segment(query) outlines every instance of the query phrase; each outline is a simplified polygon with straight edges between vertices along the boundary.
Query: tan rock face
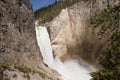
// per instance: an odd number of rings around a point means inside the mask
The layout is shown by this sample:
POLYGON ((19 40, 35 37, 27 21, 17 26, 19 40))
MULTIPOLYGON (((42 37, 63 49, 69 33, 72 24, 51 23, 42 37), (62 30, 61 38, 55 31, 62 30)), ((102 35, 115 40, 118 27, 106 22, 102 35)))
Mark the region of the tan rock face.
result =
MULTIPOLYGON (((105 40, 99 40, 96 33, 97 29, 93 29, 90 25, 90 21, 89 21, 91 16, 95 14, 95 13, 100 11, 107 7, 107 0, 97 0, 94 4, 90 3, 87 3, 82 1, 74 5, 73 6, 62 10, 60 14, 50 22, 46 24, 46 25, 48 29, 50 34, 51 42, 54 54, 55 55, 60 56, 62 60, 63 59, 68 58, 65 56, 70 56, 74 58, 81 58, 85 60, 90 63, 96 63, 95 60, 99 57, 99 53, 104 50, 102 50, 104 46, 102 45, 105 44, 105 40)), ((114 0, 110 0, 111 5, 112 4, 116 4, 117 2, 117 0, 113 1, 114 0)))

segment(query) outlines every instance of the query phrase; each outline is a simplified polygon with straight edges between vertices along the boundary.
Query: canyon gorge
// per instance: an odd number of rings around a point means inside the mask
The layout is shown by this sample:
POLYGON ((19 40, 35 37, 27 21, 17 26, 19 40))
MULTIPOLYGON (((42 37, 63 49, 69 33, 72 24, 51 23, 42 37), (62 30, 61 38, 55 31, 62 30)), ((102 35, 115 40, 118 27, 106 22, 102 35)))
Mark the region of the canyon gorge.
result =
POLYGON ((93 27, 93 25, 89 22, 91 21, 91 17, 101 12, 105 9, 107 8, 108 4, 112 6, 119 5, 120 1, 118 0, 98 0, 92 1, 90 2, 86 0, 82 0, 72 5, 61 10, 59 14, 50 21, 40 24, 39 23, 40 18, 37 20, 34 19, 34 13, 32 7, 32 6, 29 0, 1 0, 0 3, 0 80, 81 80, 79 79, 86 80, 90 80, 91 78, 90 73, 100 69, 99 62, 102 58, 101 55, 105 50, 108 44, 109 44, 107 40, 110 37, 108 36, 101 39, 101 37, 98 33, 100 29, 99 27, 93 27))

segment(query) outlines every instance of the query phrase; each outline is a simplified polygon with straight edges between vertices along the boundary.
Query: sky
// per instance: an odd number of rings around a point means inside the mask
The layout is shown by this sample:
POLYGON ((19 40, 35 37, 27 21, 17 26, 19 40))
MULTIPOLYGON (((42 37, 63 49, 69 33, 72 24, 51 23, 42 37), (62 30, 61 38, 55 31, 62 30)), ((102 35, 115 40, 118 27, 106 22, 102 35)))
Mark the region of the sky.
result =
POLYGON ((32 4, 33 8, 34 11, 42 7, 44 7, 54 3, 56 0, 30 0, 31 4, 32 4))

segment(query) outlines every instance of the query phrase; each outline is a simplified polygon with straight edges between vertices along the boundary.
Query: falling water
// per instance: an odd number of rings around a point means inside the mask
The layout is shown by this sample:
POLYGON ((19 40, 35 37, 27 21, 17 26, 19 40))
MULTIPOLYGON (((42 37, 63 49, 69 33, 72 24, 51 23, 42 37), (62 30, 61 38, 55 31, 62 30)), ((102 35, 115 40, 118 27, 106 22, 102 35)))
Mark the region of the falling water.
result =
POLYGON ((51 68, 55 70, 59 73, 61 74, 61 78, 64 80, 90 80, 91 78, 91 76, 89 74, 90 71, 86 68, 84 68, 84 66, 79 64, 76 60, 68 60, 64 62, 63 62, 59 59, 60 58, 56 56, 54 59, 53 55, 52 50, 50 42, 50 40, 46 27, 38 26, 36 26, 36 31, 37 41, 40 48, 41 54, 42 54, 44 63, 46 64, 51 68))

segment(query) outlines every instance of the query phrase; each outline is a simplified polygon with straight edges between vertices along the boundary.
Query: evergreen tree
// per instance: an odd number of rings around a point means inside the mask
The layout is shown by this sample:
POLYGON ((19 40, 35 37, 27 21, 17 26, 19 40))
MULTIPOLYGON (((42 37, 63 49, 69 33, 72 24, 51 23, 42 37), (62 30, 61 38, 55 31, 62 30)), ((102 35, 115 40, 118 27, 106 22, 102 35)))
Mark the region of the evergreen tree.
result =
POLYGON ((113 7, 113 6, 108 5, 108 8, 106 9, 100 13, 91 18, 91 22, 96 28, 96 26, 101 27, 101 29, 99 33, 102 37, 103 38, 105 36, 110 36, 108 42, 109 42, 109 46, 107 48, 105 52, 102 56, 103 56, 103 60, 101 61, 100 62, 101 67, 102 65, 102 69, 96 72, 92 73, 91 74, 93 78, 92 80, 120 80, 120 11, 119 13, 120 9, 120 5, 116 6, 113 7))
POLYGON ((82 0, 61 0, 59 1, 55 1, 55 3, 46 7, 41 8, 35 11, 34 14, 35 20, 39 20, 40 22, 39 23, 41 24, 47 22, 51 20, 59 14, 62 9, 70 6, 82 0))

